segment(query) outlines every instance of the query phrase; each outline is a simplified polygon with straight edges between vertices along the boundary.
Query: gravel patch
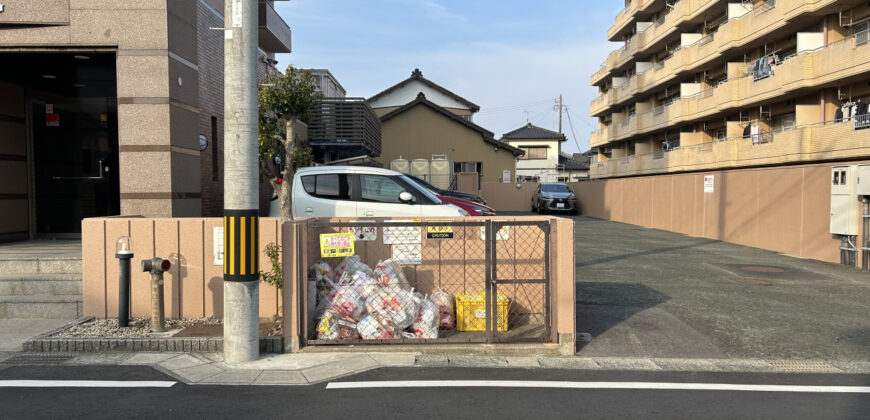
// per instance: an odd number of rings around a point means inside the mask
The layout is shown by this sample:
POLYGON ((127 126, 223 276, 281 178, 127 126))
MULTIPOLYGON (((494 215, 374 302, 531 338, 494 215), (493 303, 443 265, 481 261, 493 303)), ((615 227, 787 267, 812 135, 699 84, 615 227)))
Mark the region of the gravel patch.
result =
MULTIPOLYGON (((150 317, 132 318, 127 328, 118 328, 118 319, 97 319, 73 326, 50 336, 58 338, 146 338, 154 336, 150 333, 151 322, 150 317)), ((204 318, 178 319, 165 319, 166 330, 180 330, 186 327, 197 325, 221 324, 223 319, 208 317, 204 318)), ((162 335, 166 333, 158 333, 162 335)))

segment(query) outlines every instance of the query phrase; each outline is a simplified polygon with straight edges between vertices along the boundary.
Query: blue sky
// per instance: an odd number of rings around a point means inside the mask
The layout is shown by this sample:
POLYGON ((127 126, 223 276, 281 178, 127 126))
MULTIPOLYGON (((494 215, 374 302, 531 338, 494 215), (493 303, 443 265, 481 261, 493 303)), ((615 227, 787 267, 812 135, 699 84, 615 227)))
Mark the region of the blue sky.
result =
MULTIPOLYGON (((590 77, 616 45, 606 41, 606 32, 622 7, 623 1, 538 0, 294 0, 276 2, 276 8, 293 30, 293 54, 278 55, 279 67, 328 68, 348 92, 348 96, 369 97, 407 78, 414 68, 420 68, 425 77, 479 105, 481 109, 474 122, 494 132, 497 138, 529 121, 545 128, 556 130, 559 122, 553 104, 560 93, 569 109, 577 143, 583 151, 589 149, 589 134, 596 121, 589 116, 589 104, 597 93, 589 84, 590 77)), ((563 129, 569 140, 562 148, 569 153, 577 150, 568 117, 563 116, 563 129)))

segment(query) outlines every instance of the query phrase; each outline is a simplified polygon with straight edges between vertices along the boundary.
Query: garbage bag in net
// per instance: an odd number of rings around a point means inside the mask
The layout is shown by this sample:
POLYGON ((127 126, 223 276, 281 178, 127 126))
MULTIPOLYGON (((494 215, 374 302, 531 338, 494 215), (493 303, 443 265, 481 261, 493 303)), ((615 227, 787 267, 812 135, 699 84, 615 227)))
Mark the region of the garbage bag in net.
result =
POLYGON ((417 317, 412 327, 415 337, 426 339, 437 339, 439 330, 440 320, 440 311, 438 305, 428 298, 417 295, 419 303, 419 308, 417 317))
POLYGON ((349 284, 344 284, 338 286, 332 296, 329 311, 336 313, 339 318, 355 322, 361 319, 365 309, 365 302, 357 288, 349 284))
POLYGON ((358 339, 361 337, 358 331, 358 323, 342 319, 338 319, 334 321, 337 326, 338 330, 339 339, 358 339))
POLYGON ((339 338, 339 328, 336 322, 337 317, 334 313, 327 311, 319 321, 317 327, 317 338, 321 340, 335 340, 339 338))
POLYGON ((380 287, 377 281, 372 277, 363 272, 355 272, 350 283, 353 287, 355 287, 363 299, 366 299, 379 289, 380 287))
POLYGON ((361 337, 364 339, 388 339, 397 338, 394 330, 386 328, 379 323, 373 316, 367 315, 357 324, 357 328, 361 337))
POLYGON ((418 314, 418 306, 414 299, 412 290, 406 290, 394 287, 385 287, 379 289, 366 300, 366 308, 369 314, 373 316, 381 325, 392 330, 403 330, 412 325, 418 314))
POLYGON ((352 277, 355 272, 363 272, 368 275, 372 275, 372 269, 367 265, 363 263, 358 255, 353 255, 347 257, 333 269, 333 273, 332 278, 336 283, 346 272, 352 277))
POLYGON ((309 280, 314 282, 317 292, 316 303, 320 303, 330 292, 332 289, 334 284, 332 279, 333 275, 332 271, 329 265, 323 261, 312 265, 308 272, 309 280))
POLYGON ((431 297, 432 302, 438 306, 439 310, 439 323, 440 327, 451 329, 455 327, 455 315, 454 298, 451 294, 439 289, 439 290, 433 293, 431 297))
POLYGON ((374 276, 381 286, 386 286, 397 287, 405 290, 410 289, 407 279, 400 264, 396 260, 390 259, 379 261, 374 270, 374 276))

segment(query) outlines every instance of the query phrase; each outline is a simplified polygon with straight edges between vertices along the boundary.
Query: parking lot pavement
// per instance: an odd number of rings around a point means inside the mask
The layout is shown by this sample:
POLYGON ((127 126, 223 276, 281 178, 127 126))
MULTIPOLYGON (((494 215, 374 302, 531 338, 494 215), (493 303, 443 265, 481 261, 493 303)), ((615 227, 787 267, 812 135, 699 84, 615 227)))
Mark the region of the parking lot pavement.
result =
POLYGON ((774 252, 658 230, 582 217, 575 217, 577 295, 578 299, 578 355, 593 357, 631 357, 719 359, 723 358, 780 360, 801 359, 836 361, 844 364, 870 361, 870 274, 839 265, 785 256, 774 252))

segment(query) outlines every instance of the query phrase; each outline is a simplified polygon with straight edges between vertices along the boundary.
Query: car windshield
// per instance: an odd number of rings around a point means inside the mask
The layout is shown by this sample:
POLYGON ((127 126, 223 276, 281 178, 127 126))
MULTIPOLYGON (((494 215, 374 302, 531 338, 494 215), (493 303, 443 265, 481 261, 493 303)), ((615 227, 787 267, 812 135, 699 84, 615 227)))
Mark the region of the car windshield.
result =
POLYGON ((541 187, 543 192, 548 192, 565 193, 570 192, 566 184, 545 184, 541 187))
POLYGON ((420 192, 420 194, 424 196, 433 202, 437 204, 441 204, 441 200, 432 192, 428 189, 423 186, 416 180, 409 177, 405 175, 400 175, 399 177, 409 184, 412 187, 420 192))

